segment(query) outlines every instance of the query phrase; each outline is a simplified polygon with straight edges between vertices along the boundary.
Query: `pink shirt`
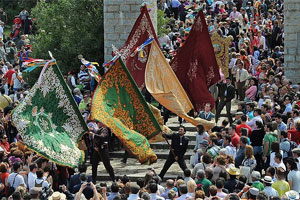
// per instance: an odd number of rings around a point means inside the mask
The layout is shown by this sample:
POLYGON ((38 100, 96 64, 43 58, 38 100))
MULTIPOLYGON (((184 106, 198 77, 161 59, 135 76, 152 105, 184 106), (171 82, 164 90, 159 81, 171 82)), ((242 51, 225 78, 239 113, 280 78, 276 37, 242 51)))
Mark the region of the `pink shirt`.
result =
POLYGON ((248 89, 247 89, 245 93, 248 98, 252 100, 254 100, 256 92, 257 92, 257 87, 254 85, 252 86, 248 89))

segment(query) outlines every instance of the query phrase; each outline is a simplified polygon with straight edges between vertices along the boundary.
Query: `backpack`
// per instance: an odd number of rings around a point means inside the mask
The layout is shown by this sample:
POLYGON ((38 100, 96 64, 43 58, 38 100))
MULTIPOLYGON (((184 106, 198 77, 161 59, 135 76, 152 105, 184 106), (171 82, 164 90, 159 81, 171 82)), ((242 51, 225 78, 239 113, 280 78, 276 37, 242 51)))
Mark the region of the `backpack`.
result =
POLYGON ((298 147, 296 146, 298 146, 296 142, 292 141, 291 141, 287 139, 288 140, 284 140, 288 142, 289 142, 290 146, 290 147, 289 151, 286 151, 286 152, 288 156, 288 157, 292 157, 293 156, 292 151, 294 149, 298 147))
POLYGON ((292 150, 296 148, 297 148, 298 145, 297 144, 295 141, 289 141, 290 145, 290 149, 287 153, 289 157, 292 157, 293 153, 292 155, 292 150))

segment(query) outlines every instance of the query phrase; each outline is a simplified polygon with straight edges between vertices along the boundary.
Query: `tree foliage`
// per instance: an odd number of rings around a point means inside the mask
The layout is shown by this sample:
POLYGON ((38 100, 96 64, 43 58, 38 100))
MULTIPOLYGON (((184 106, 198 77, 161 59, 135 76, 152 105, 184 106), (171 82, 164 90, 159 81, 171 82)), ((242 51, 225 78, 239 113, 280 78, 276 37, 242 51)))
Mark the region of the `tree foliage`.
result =
POLYGON ((81 55, 88 60, 93 61, 103 62, 103 55, 104 51, 103 44, 103 0, 51 0, 53 1, 40 0, 32 10, 31 15, 36 18, 37 22, 38 32, 33 39, 33 52, 31 56, 35 58, 49 59, 48 51, 51 51, 64 75, 71 70, 79 71, 80 62, 77 55, 81 55))
POLYGON ((157 14, 157 23, 158 33, 158 37, 164 36, 163 35, 168 33, 168 31, 166 27, 167 23, 168 24, 170 20, 169 18, 165 16, 164 12, 162 10, 158 9, 157 14))

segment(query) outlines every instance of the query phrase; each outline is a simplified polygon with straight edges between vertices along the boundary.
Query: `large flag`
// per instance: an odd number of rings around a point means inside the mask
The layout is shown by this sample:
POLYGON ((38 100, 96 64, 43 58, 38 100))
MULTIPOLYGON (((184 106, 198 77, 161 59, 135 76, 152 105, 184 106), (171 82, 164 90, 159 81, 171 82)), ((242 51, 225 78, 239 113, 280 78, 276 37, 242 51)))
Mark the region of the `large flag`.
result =
POLYGON ((56 65, 48 66, 41 76, 41 80, 35 84, 25 98, 14 110, 12 114, 12 121, 21 135, 24 143, 28 148, 36 152, 40 155, 60 165, 71 167, 78 167, 84 159, 84 155, 82 151, 77 148, 78 142, 82 136, 88 129, 80 113, 72 95, 69 90, 59 69, 56 65))
POLYGON ((143 49, 143 53, 139 53, 137 56, 135 51, 139 46, 143 44, 146 39, 150 38, 154 38, 158 42, 154 27, 153 27, 150 16, 148 12, 149 12, 146 6, 141 7, 141 13, 137 19, 132 29, 124 46, 120 49, 114 51, 114 55, 115 54, 119 53, 124 61, 129 71, 136 83, 139 88, 144 87, 144 77, 145 69, 148 58, 150 48, 151 47, 147 46, 143 49))
POLYGON ((171 66, 180 82, 185 90, 193 105, 198 112, 202 107, 203 109, 205 103, 211 103, 213 106, 215 101, 209 92, 208 88, 212 85, 216 83, 220 80, 219 70, 212 45, 208 30, 203 12, 200 10, 194 21, 194 23, 188 37, 171 62, 171 66))
POLYGON ((95 92, 92 100, 91 119, 102 123, 109 127, 112 131, 122 142, 127 150, 137 157, 141 163, 152 163, 156 161, 157 157, 150 147, 148 140, 162 131, 154 116, 144 99, 122 60, 119 58, 108 70, 100 82, 95 92))
POLYGON ((214 120, 210 122, 199 118, 195 119, 187 115, 187 112, 193 108, 192 104, 183 88, 169 64, 165 58, 158 45, 154 40, 151 45, 151 48, 145 72, 145 85, 150 94, 161 104, 169 110, 196 126, 201 123, 205 128, 207 130, 213 127, 215 124, 214 120))

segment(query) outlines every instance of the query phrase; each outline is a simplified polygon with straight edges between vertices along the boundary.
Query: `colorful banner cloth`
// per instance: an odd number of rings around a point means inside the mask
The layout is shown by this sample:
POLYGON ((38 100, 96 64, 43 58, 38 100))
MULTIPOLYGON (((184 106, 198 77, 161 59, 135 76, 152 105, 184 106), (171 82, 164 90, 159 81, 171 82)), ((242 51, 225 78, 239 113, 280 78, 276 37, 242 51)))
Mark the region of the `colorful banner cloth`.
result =
POLYGON ((216 31, 211 38, 214 49, 214 50, 218 65, 221 69, 223 74, 224 74, 224 78, 230 77, 229 76, 229 53, 229 48, 233 40, 233 38, 234 37, 230 36, 224 38, 220 36, 216 31))
POLYGON ((142 53, 139 53, 136 55, 133 54, 137 48, 141 45, 149 38, 153 38, 159 43, 153 26, 146 6, 141 7, 141 13, 135 23, 132 29, 124 46, 120 49, 114 51, 114 54, 120 54, 134 80, 139 88, 143 88, 144 86, 145 69, 150 49, 150 46, 145 46, 142 53))
POLYGON ((89 74, 93 77, 94 77, 97 82, 99 82, 101 78, 101 77, 99 73, 99 72, 95 66, 96 65, 100 66, 99 65, 97 62, 90 62, 86 60, 83 58, 82 57, 81 61, 84 66, 87 67, 89 74))
POLYGON ((112 131, 121 141, 128 150, 130 152, 139 159, 140 163, 152 163, 156 161, 157 157, 150 147, 148 140, 162 131, 159 125, 145 101, 120 57, 108 70, 100 82, 95 92, 92 100, 91 119, 102 123, 109 127, 112 131))
POLYGON ((208 30, 206 23, 205 18, 202 11, 200 11, 194 21, 194 23, 188 37, 171 62, 171 66, 180 82, 197 111, 204 107, 205 103, 211 103, 213 106, 215 101, 209 92, 208 88, 212 85, 216 83, 220 80, 219 70, 212 45, 208 30))
POLYGON ((145 85, 150 94, 161 104, 169 110, 196 126, 199 124, 203 124, 207 130, 211 128, 215 125, 214 121, 210 122, 205 120, 197 119, 188 116, 186 113, 193 109, 192 103, 190 101, 182 86, 176 76, 160 49, 157 43, 154 40, 151 45, 151 48, 148 61, 145 72, 145 85))
POLYGON ((25 98, 14 110, 12 114, 12 121, 21 135, 24 143, 29 148, 36 152, 40 155, 60 165, 71 167, 78 167, 84 159, 84 153, 77 148, 78 142, 82 136, 88 129, 80 113, 72 95, 69 90, 58 67, 55 64, 54 66, 48 67, 42 76, 40 84, 36 83, 25 98))
POLYGON ((56 64, 56 60, 54 59, 50 60, 36 59, 28 57, 24 57, 23 59, 24 63, 23 61, 23 67, 26 66, 27 66, 27 69, 23 70, 26 72, 30 72, 32 71, 38 67, 44 67, 46 63, 49 66, 51 66, 56 64))

